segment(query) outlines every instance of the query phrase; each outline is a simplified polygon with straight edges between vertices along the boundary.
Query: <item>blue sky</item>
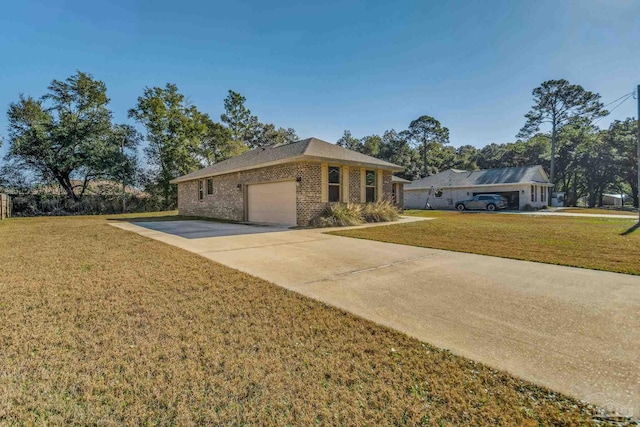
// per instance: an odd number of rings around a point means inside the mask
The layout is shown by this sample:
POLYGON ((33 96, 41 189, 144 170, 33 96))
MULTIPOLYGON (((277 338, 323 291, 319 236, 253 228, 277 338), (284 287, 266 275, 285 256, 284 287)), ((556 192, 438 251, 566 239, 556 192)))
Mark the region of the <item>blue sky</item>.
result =
MULTIPOLYGON (((247 106, 263 121, 296 129, 300 137, 314 136, 333 142, 348 128, 358 138, 390 129, 405 130, 411 120, 425 114, 433 116, 450 129, 453 146, 471 144, 480 147, 490 143, 513 141, 531 105, 531 90, 545 80, 563 78, 601 94, 605 104, 633 90, 640 81, 640 2, 634 0, 474 1, 324 1, 320 2, 284 1, 95 1, 24 0, 4 3, 0 21, 0 135, 6 135, 6 108, 22 93, 40 97, 52 79, 63 79, 81 69, 106 83, 116 121, 126 122, 126 113, 145 87, 176 83, 195 105, 217 119, 223 110, 223 99, 230 88, 247 97, 247 106)), ((612 119, 635 116, 635 101, 631 99, 598 124, 606 127, 612 119)))

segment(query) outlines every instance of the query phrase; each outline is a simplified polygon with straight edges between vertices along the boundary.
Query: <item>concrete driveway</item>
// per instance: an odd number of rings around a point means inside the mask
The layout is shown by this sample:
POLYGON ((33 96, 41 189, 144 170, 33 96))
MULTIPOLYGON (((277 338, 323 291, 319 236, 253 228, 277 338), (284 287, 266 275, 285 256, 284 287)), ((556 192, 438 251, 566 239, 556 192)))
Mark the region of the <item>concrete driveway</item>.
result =
POLYGON ((452 252, 326 235, 320 230, 292 230, 198 221, 177 221, 150 223, 118 223, 113 225, 190 251, 403 332, 427 342, 564 393, 600 405, 617 405, 618 410, 636 410, 636 417, 640 412, 640 277, 619 274, 452 252))

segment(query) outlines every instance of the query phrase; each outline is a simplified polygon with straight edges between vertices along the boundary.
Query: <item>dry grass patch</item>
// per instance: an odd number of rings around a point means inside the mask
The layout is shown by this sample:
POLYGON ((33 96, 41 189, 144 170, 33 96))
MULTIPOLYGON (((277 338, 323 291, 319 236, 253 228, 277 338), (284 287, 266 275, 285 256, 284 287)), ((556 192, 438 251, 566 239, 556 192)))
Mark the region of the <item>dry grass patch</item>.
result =
POLYGON ((441 211, 406 211, 410 215, 438 218, 434 220, 354 230, 338 231, 331 234, 402 244, 532 261, 640 275, 640 230, 626 235, 620 235, 633 226, 634 222, 625 219, 564 217, 447 212, 441 211))
POLYGON ((306 425, 575 425, 591 423, 590 409, 572 400, 374 324, 182 250, 107 225, 103 217, 13 219, 0 222, 0 424, 98 425, 306 425))

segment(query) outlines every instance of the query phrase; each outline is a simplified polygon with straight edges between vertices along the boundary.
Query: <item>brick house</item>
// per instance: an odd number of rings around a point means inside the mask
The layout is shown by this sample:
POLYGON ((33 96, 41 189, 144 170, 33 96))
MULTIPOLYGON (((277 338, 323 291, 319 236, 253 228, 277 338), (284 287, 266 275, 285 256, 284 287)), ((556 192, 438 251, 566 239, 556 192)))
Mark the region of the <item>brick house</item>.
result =
POLYGON ((180 215, 202 216, 228 220, 304 226, 321 213, 328 204, 340 202, 366 203, 381 200, 388 200, 402 207, 402 181, 392 181, 392 172, 404 170, 400 166, 384 161, 314 138, 310 138, 288 144, 280 144, 255 149, 170 181, 178 186, 178 209, 180 215))

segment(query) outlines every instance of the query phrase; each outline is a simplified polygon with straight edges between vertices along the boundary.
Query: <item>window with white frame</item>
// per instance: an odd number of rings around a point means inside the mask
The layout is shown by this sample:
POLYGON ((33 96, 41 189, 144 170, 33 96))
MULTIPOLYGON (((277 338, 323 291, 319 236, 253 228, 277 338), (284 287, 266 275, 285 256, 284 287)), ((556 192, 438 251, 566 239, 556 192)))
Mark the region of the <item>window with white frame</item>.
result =
POLYGON ((199 180, 198 183, 198 200, 202 201, 204 198, 204 180, 199 180))

